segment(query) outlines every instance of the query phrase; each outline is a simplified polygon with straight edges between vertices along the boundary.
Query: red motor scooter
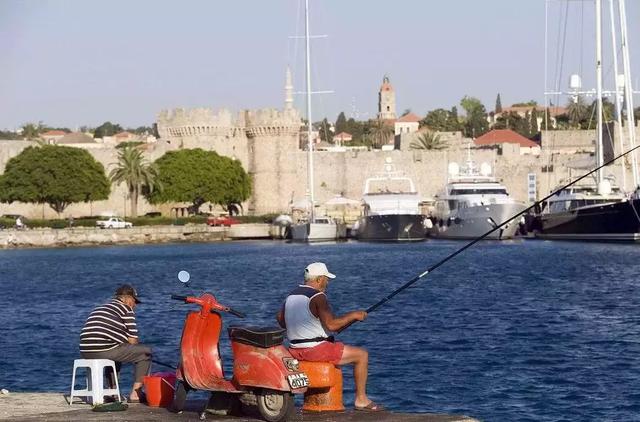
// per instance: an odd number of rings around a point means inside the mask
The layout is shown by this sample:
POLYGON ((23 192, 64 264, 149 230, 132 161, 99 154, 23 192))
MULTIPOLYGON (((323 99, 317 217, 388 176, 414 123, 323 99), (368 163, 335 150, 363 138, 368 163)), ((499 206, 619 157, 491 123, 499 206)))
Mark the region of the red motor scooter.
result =
POLYGON ((301 394, 305 392, 309 383, 308 377, 298 369, 298 361, 294 359, 283 345, 285 330, 278 328, 261 328, 232 326, 228 328, 234 359, 232 379, 225 378, 220 354, 219 341, 222 328, 222 318, 220 312, 226 312, 242 318, 243 314, 219 303, 212 294, 204 293, 200 297, 171 295, 172 299, 199 305, 200 310, 189 312, 185 321, 180 346, 181 355, 177 373, 178 382, 173 407, 175 411, 183 411, 187 393, 191 390, 204 390, 212 392, 209 404, 223 402, 226 409, 233 409, 233 402, 251 405, 255 404, 260 414, 266 421, 275 422, 287 420, 295 411, 293 394, 301 394))

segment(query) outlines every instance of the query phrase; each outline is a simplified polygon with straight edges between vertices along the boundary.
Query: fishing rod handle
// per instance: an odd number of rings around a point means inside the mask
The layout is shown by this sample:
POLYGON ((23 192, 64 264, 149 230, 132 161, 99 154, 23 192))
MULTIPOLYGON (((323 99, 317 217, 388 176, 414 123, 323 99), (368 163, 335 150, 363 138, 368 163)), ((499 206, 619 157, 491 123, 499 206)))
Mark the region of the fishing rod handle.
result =
POLYGON ((176 300, 178 300, 186 302, 187 298, 187 296, 175 295, 171 295, 171 299, 176 300))
POLYGON ((227 308, 226 311, 227 312, 240 318, 245 318, 246 316, 247 315, 243 313, 238 311, 231 308, 227 308))

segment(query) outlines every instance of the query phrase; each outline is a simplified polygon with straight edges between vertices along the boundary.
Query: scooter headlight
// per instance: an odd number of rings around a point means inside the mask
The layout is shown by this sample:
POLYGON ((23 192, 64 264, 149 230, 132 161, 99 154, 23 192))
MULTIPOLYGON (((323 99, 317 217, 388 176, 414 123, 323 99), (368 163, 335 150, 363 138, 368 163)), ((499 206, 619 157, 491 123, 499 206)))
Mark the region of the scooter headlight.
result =
POLYGON ((297 359, 293 358, 283 358, 283 362, 286 368, 290 371, 299 371, 299 362, 297 359))

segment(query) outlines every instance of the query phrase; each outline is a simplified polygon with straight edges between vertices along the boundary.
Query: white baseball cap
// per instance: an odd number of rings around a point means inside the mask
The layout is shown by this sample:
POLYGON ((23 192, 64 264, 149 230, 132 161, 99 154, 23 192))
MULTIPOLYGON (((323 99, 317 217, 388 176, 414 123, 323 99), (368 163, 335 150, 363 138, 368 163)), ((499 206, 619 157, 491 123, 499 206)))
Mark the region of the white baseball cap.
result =
POLYGON ((327 267, 324 263, 320 262, 316 262, 308 265, 305 269, 305 274, 316 277, 319 276, 325 276, 333 280, 336 276, 328 271, 327 267))

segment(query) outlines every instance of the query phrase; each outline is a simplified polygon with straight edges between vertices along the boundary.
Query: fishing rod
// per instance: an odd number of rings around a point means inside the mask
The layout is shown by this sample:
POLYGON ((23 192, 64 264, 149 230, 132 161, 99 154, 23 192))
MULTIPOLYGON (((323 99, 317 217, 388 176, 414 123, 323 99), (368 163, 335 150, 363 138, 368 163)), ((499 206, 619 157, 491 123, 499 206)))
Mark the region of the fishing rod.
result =
MULTIPOLYGON (((526 213, 547 200, 561 191, 569 187, 599 170, 632 152, 640 147, 640 145, 638 145, 613 158, 607 162, 597 167, 573 181, 554 191, 542 199, 533 203, 534 204, 516 214, 498 225, 492 219, 490 222, 494 227, 479 237, 476 238, 435 264, 420 274, 416 276, 373 305, 366 309, 367 314, 372 312, 387 302, 402 291, 406 289, 445 263, 464 251, 485 238, 489 235, 507 224, 516 218, 526 213)), ((341 333, 357 321, 351 321, 336 332, 341 333)))
POLYGON ((153 359, 151 361, 156 364, 170 368, 170 369, 177 370, 177 369, 175 366, 153 359))

